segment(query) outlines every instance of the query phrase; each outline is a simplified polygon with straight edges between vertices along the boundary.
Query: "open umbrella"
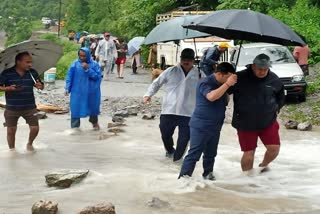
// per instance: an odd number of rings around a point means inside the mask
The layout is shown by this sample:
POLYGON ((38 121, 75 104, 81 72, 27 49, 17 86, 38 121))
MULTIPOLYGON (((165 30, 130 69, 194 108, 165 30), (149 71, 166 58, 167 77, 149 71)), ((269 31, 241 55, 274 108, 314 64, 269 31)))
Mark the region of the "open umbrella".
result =
MULTIPOLYGON (((245 40, 255 42, 262 42, 273 43, 287 46, 292 45, 304 45, 305 43, 297 34, 286 25, 280 21, 267 15, 255 11, 247 10, 231 9, 233 10, 222 10, 213 12, 193 20, 190 24, 187 24, 182 27, 207 33, 227 39, 236 39, 241 40, 239 50, 241 50, 242 41, 245 40)), ((237 65, 239 57, 238 56, 236 64, 237 65)))
POLYGON ((52 67, 55 67, 56 63, 62 55, 63 51, 61 46, 54 42, 45 40, 32 40, 27 41, 13 45, 4 50, 0 54, 0 72, 15 65, 15 57, 18 53, 25 52, 25 51, 29 52, 33 59, 33 68, 40 74, 52 67))
POLYGON ((128 54, 131 56, 139 50, 145 38, 146 37, 135 37, 129 41, 127 45, 128 45, 128 54))
POLYGON ((257 12, 249 10, 244 10, 235 9, 231 10, 222 10, 213 12, 193 20, 190 24, 184 25, 185 28, 191 29, 217 36, 228 39, 232 39, 245 40, 255 42, 264 42, 278 44, 286 46, 293 45, 304 45, 305 43, 297 34, 286 25, 280 21, 267 15, 257 12))
POLYGON ((199 31, 190 30, 183 28, 182 25, 187 25, 192 21, 197 18, 201 17, 201 15, 192 15, 188 16, 184 16, 175 18, 161 23, 154 28, 146 37, 144 43, 146 45, 155 43, 173 41, 191 38, 205 37, 210 36, 209 34, 198 32, 199 31))

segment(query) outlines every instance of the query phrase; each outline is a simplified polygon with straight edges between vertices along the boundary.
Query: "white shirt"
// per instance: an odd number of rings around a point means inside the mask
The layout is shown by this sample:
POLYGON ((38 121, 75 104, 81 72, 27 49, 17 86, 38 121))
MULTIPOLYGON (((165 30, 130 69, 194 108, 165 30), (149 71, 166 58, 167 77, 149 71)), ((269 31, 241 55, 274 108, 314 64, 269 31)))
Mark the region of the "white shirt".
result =
POLYGON ((149 87, 145 95, 143 96, 154 96, 163 84, 165 87, 165 93, 163 97, 162 109, 161 114, 170 114, 175 115, 186 116, 191 117, 195 107, 196 91, 196 87, 199 80, 199 73, 198 68, 194 67, 189 71, 186 77, 184 73, 180 64, 179 65, 171 67, 167 69, 156 79, 153 82, 149 87))

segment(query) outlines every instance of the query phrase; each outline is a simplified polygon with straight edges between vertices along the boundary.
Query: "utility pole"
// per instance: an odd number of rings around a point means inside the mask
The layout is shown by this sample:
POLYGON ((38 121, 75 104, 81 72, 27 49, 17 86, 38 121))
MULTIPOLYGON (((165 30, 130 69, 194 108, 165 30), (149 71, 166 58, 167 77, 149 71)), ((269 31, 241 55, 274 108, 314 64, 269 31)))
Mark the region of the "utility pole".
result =
POLYGON ((58 38, 60 36, 60 32, 61 20, 61 8, 62 2, 61 1, 63 0, 59 0, 59 13, 58 28, 58 38))

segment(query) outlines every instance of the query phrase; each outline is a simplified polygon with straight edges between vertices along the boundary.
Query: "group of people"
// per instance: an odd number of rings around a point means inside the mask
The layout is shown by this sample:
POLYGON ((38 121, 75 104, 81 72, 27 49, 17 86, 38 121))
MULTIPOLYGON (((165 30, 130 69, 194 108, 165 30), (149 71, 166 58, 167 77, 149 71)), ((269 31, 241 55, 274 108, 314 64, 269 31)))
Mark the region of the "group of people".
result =
POLYGON ((213 172, 215 160, 217 153, 221 129, 224 122, 226 108, 229 100, 229 94, 233 94, 234 107, 232 125, 237 131, 240 147, 243 153, 241 161, 241 167, 244 172, 251 173, 253 168, 254 158, 258 138, 260 138, 266 149, 263 161, 259 165, 261 171, 266 170, 268 165, 277 157, 280 149, 279 125, 277 121, 277 116, 285 101, 284 86, 281 80, 270 70, 271 64, 269 56, 262 54, 257 55, 251 64, 247 66, 245 70, 235 73, 235 67, 227 62, 218 63, 217 56, 227 48, 226 42, 209 49, 203 58, 210 59, 203 70, 206 74, 206 78, 201 78, 198 69, 194 67, 195 54, 193 50, 187 48, 182 51, 180 64, 166 69, 149 87, 143 98, 144 103, 150 102, 153 95, 164 85, 165 89, 160 120, 160 131, 167 157, 172 158, 174 162, 182 159, 190 139, 190 148, 183 161, 179 177, 192 176, 196 163, 203 153, 203 179, 216 180, 213 172), (173 136, 176 126, 179 130, 176 148, 174 145, 173 136))
MULTIPOLYGON (((229 94, 233 94, 234 107, 232 125, 237 131, 240 147, 243 153, 241 161, 241 167, 243 171, 249 172, 253 169, 254 157, 258 138, 260 138, 266 149, 263 161, 258 165, 264 170, 277 156, 280 150, 279 125, 277 121, 277 116, 285 101, 284 86, 278 77, 270 70, 271 64, 269 56, 262 54, 257 55, 251 64, 247 66, 245 70, 235 73, 234 66, 226 62, 211 64, 206 71, 207 76, 201 79, 200 71, 194 66, 195 54, 192 49, 186 48, 181 53, 181 59, 178 65, 168 68, 157 78, 152 82, 143 98, 144 103, 148 103, 163 85, 166 92, 163 98, 162 109, 160 119, 160 128, 161 136, 167 156, 175 161, 182 159, 190 140, 190 147, 182 165, 179 177, 192 176, 196 163, 203 153, 203 178, 211 180, 215 179, 213 170, 219 142, 220 132, 224 122, 226 108, 229 100, 229 94), (177 126, 179 131, 176 147, 174 146, 173 135, 177 126), (212 73, 208 72, 212 68, 212 73)), ((66 77, 65 95, 70 95, 71 128, 80 128, 80 118, 88 117, 94 129, 99 130, 98 116, 100 112, 101 93, 100 88, 101 80, 110 70, 112 58, 118 51, 117 63, 124 64, 127 47, 120 39, 118 47, 110 39, 110 33, 104 33, 105 39, 100 41, 95 53, 99 63, 93 59, 88 48, 83 47, 78 50, 78 59, 71 64, 66 77)), ((27 150, 33 150, 33 142, 39 131, 36 106, 33 88, 43 89, 44 85, 41 81, 38 74, 32 67, 32 56, 27 52, 23 52, 16 55, 15 66, 2 72, 0 76, 0 90, 5 92, 6 100, 6 109, 4 113, 8 144, 10 149, 15 149, 15 136, 19 117, 23 117, 30 126, 30 132, 27 146, 27 150)), ((207 55, 227 48, 224 44, 208 51, 207 55)), ((118 70, 119 76, 123 75, 121 66, 118 70)))

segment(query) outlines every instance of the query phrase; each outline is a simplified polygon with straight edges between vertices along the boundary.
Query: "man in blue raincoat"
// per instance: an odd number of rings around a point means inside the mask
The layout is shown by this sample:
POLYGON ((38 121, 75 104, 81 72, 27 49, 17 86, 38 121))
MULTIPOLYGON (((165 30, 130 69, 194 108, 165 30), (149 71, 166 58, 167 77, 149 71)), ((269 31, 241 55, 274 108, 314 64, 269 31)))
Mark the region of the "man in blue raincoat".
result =
POLYGON ((85 117, 90 116, 89 121, 93 124, 93 128, 97 130, 100 128, 98 122, 98 116, 100 112, 101 93, 100 89, 101 79, 101 72, 99 64, 92 59, 88 48, 81 48, 78 52, 79 58, 72 63, 68 71, 66 78, 66 95, 71 94, 70 99, 71 123, 71 128, 80 128, 80 119, 85 117))

